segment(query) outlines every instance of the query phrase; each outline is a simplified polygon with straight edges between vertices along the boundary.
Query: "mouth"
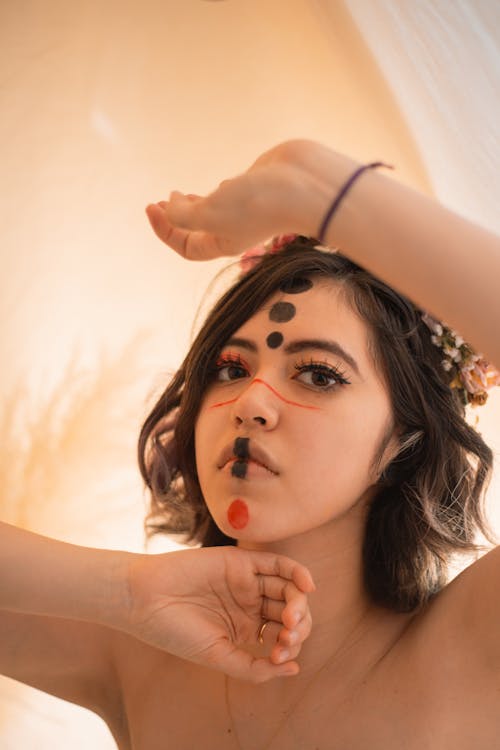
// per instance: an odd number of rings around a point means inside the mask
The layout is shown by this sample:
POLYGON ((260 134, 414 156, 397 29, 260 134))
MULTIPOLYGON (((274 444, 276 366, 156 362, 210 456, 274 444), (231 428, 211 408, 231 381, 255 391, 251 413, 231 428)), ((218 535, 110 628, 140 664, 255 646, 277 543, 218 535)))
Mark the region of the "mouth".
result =
POLYGON ((246 439, 244 444, 238 440, 232 443, 225 448, 222 452, 217 463, 217 469, 222 470, 227 467, 230 469, 237 461, 240 466, 255 467, 261 470, 264 469, 272 475, 280 475, 273 460, 264 448, 251 439, 246 439))
POLYGON ((240 465, 245 465, 248 467, 253 466, 258 467, 265 470, 272 475, 277 476, 277 472, 273 471, 269 466, 251 458, 247 459, 243 459, 238 457, 234 457, 230 458, 222 468, 223 469, 227 466, 231 470, 234 464, 237 463, 240 465))

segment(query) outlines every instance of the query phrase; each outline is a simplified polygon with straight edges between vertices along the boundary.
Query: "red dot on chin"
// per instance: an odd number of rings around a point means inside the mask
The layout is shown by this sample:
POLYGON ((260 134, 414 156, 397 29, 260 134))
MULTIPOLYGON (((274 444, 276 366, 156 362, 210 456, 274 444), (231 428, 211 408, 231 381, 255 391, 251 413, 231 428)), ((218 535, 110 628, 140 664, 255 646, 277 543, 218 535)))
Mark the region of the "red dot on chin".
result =
POLYGON ((247 525, 249 518, 248 508, 245 502, 239 499, 232 501, 227 512, 228 521, 234 529, 242 529, 247 525))

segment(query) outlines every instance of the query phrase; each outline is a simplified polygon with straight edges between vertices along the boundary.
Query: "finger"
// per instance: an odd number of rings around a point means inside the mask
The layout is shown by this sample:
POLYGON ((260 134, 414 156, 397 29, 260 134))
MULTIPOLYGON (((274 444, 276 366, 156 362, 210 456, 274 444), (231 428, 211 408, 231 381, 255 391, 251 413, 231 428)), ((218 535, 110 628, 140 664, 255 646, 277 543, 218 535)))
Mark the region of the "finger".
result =
POLYGON ((302 647, 302 644, 291 646, 284 645, 280 642, 279 642, 273 646, 269 657, 273 664, 281 664, 288 663, 297 659, 302 647))
POLYGON ((260 628, 257 634, 257 640, 267 647, 270 659, 275 665, 294 660, 300 653, 302 646, 302 639, 300 639, 298 633, 292 633, 296 637, 286 640, 282 640, 283 633, 290 635, 289 631, 284 630, 277 622, 266 620, 260 628))
POLYGON ((260 590, 263 596, 269 599, 285 602, 288 606, 289 613, 292 617, 296 614, 302 618, 308 606, 308 595, 299 589, 294 582, 273 576, 261 576, 260 581, 260 590))
MULTIPOLYGON (((262 632, 264 644, 271 645, 278 641, 282 647, 298 647, 299 650, 303 643, 310 635, 312 628, 312 619, 308 610, 302 619, 296 624, 287 626, 283 622, 283 617, 284 609, 282 604, 267 599, 268 603, 263 614, 263 618, 268 624, 262 631, 262 624, 258 631, 257 636, 262 632)), ((293 655, 295 657, 299 651, 296 651, 293 655)))
POLYGON ((185 194, 173 190, 168 201, 160 201, 157 205, 162 209, 169 224, 179 229, 188 230, 191 232, 208 231, 214 231, 214 218, 213 211, 210 210, 209 202, 207 198, 193 194, 185 194))
POLYGON ((234 245, 226 239, 202 230, 195 231, 177 226, 171 220, 171 207, 168 202, 164 201, 146 206, 146 213, 154 232, 159 239, 184 258, 191 260, 209 260, 222 256, 234 255, 237 251, 234 245))
POLYGON ((262 635, 262 643, 272 648, 271 657, 275 662, 296 658, 300 651, 304 642, 310 635, 312 628, 312 619, 308 608, 304 611, 304 615, 298 623, 284 625, 283 621, 287 619, 284 615, 285 609, 282 602, 266 599, 262 615, 265 621, 264 626, 260 625, 257 635, 257 641, 262 635), (286 656, 282 655, 286 652, 286 656))
POLYGON ((255 573, 267 576, 277 576, 283 579, 293 581, 298 588, 302 591, 307 593, 317 590, 309 570, 306 567, 287 557, 270 553, 247 552, 247 553, 251 555, 255 573))
POLYGON ((211 666, 224 672, 231 677, 256 683, 261 683, 277 677, 292 676, 300 671, 298 663, 291 661, 279 664, 272 663, 268 658, 256 658, 244 651, 234 647, 229 641, 224 640, 215 644, 211 650, 210 657, 211 666))
POLYGON ((278 602, 274 600, 266 599, 262 600, 261 615, 262 620, 269 621, 277 623, 280 627, 283 627, 282 614, 285 606, 283 602, 278 602))
POLYGON ((291 633, 284 629, 278 623, 271 620, 267 620, 260 626, 256 639, 268 649, 269 657, 273 664, 282 664, 296 659, 299 654, 302 647, 302 639, 297 632, 291 633), (285 632, 287 640, 282 639, 285 632))
POLYGON ((293 628, 282 627, 278 636, 278 641, 284 646, 292 647, 297 646, 301 646, 310 635, 312 628, 312 619, 309 613, 293 628))
POLYGON ((309 603, 307 596, 303 594, 294 597, 287 601, 282 613, 281 618, 284 626, 290 630, 296 630, 305 622, 312 621, 309 603))
POLYGON ((203 220, 203 205, 206 198, 192 194, 185 195, 178 191, 172 191, 168 201, 162 201, 160 204, 166 212, 170 223, 180 228, 191 230, 195 230, 206 229, 203 220))
POLYGON ((270 587, 265 584, 263 586, 266 594, 270 593, 275 597, 263 596, 261 606, 261 618, 282 622, 285 627, 290 630, 294 629, 298 624, 308 616, 310 616, 310 612, 307 595, 299 591, 292 583, 288 582, 287 584, 279 586, 278 583, 270 587))
POLYGON ((195 194, 183 194, 177 191, 173 191, 171 194, 170 198, 177 195, 182 196, 186 199, 190 201, 198 201, 203 199, 203 196, 202 196, 195 194))
POLYGON ((289 612, 287 613, 285 605, 281 602, 265 599, 261 611, 261 615, 262 619, 277 623, 288 631, 295 631, 302 630, 305 623, 311 619, 310 613, 308 607, 304 608, 303 614, 300 615, 299 619, 290 616, 289 612))
POLYGON ((165 201, 157 204, 151 204, 146 207, 146 213, 152 228, 158 238, 178 252, 180 254, 184 256, 184 252, 187 235, 187 231, 177 229, 169 222, 165 201))

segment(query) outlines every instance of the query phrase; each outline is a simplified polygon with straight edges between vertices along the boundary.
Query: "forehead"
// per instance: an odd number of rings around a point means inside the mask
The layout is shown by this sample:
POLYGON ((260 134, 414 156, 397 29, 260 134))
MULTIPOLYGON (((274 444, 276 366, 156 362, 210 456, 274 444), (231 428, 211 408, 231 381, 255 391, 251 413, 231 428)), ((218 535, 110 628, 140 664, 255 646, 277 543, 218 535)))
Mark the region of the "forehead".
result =
MULTIPOLYGON (((266 303, 235 332, 232 336, 251 339, 261 348, 272 334, 283 337, 283 342, 300 339, 315 339, 334 340, 353 356, 361 368, 373 368, 369 351, 369 341, 370 333, 368 325, 352 307, 344 290, 340 284, 322 279, 313 279, 313 285, 305 291, 290 293, 279 291, 272 295, 266 303)), ((279 351, 283 347, 279 345, 275 348, 279 351)))
POLYGON ((368 326, 350 304, 344 291, 340 285, 327 280, 313 280, 313 285, 304 292, 291 294, 279 291, 272 295, 261 308, 238 329, 237 333, 242 334, 262 326, 279 330, 285 335, 293 329, 294 334, 301 329, 316 330, 324 335, 328 333, 359 338, 365 341, 368 335, 368 326))

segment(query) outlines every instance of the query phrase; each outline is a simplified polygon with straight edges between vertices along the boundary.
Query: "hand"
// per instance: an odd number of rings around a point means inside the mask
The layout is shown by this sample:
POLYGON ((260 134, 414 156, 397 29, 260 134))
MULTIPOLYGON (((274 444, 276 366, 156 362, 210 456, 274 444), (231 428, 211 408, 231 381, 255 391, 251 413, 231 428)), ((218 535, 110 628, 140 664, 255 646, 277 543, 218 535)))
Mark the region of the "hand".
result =
POLYGON ((129 579, 132 604, 127 631, 137 638, 179 657, 223 672, 238 679, 263 682, 276 677, 296 674, 300 669, 294 660, 311 630, 311 618, 306 596, 316 588, 307 569, 289 558, 270 553, 243 550, 236 547, 214 547, 151 555, 134 556, 130 568, 129 579), (268 658, 256 657, 244 650, 244 646, 255 646, 263 619, 271 621, 265 630, 265 644, 272 649, 268 658), (280 661, 280 652, 284 646, 290 653, 286 661, 280 661))
POLYGON ((262 154, 246 172, 232 179, 223 181, 216 190, 206 197, 173 192, 169 200, 149 205, 146 211, 154 231, 161 240, 185 258, 195 260, 207 260, 220 256, 239 254, 249 247, 278 234, 293 233, 315 236, 335 192, 342 179, 352 168, 353 162, 320 144, 305 140, 293 140, 281 144, 262 154))

